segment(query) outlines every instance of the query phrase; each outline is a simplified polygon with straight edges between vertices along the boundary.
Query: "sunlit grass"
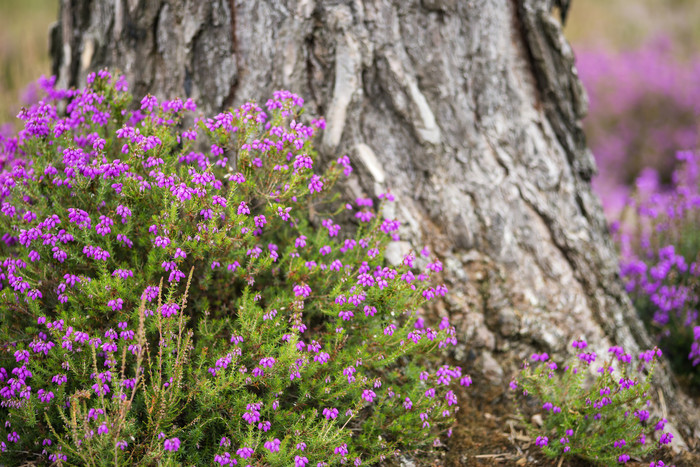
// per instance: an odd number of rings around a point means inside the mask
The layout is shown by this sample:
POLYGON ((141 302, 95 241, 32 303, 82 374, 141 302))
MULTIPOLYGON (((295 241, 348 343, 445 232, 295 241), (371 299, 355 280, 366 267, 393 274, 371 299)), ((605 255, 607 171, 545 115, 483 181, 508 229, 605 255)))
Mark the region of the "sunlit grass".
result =
POLYGON ((660 36, 669 37, 674 45, 674 53, 684 56, 696 53, 700 46, 700 2, 692 0, 573 0, 565 29, 566 37, 576 46, 595 46, 618 51, 639 47, 649 39, 660 36))
POLYGON ((58 0, 0 0, 0 123, 13 121, 22 103, 21 95, 26 86, 43 74, 47 75, 51 72, 48 51, 48 33, 50 24, 57 19, 58 0))

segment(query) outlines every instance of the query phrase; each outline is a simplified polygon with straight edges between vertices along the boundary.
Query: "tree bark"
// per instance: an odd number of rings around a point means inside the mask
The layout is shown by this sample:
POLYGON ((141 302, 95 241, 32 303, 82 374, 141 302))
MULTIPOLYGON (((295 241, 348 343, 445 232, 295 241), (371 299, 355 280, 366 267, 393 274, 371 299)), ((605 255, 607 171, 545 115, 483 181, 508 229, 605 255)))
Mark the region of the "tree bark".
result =
MULTIPOLYGON (((448 313, 462 335, 454 357, 491 384, 504 386, 522 360, 534 350, 564 356, 572 339, 582 337, 601 355, 613 344, 623 345, 629 353, 653 346, 621 285, 616 254, 598 201, 589 184, 596 168, 579 123, 586 110, 586 97, 576 73, 573 54, 550 10, 550 0, 269 0, 261 1, 239 0, 62 0, 59 21, 52 31, 53 68, 62 85, 82 86, 88 73, 107 66, 125 73, 136 96, 152 93, 160 97, 191 96, 207 114, 252 99, 265 100, 275 89, 286 88, 306 98, 307 113, 324 116, 328 124, 318 147, 325 158, 348 154, 360 172, 345 188, 349 196, 376 195, 389 189, 397 198, 394 215, 403 222, 402 242, 391 247, 389 260, 429 243, 445 264, 444 277, 451 291, 438 313, 448 313)), ((670 372, 661 367, 656 378, 676 423, 678 440, 692 436, 700 417, 679 391, 670 372)))

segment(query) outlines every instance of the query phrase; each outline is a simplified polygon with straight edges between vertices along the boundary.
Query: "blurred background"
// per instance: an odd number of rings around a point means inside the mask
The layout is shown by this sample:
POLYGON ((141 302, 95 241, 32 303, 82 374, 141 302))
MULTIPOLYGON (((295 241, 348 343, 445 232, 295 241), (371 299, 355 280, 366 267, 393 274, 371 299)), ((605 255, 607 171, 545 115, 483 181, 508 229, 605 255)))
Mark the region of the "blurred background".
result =
MULTIPOLYGON (((700 401, 700 231, 700 158, 698 153, 700 112, 700 0, 573 0, 564 31, 576 52, 578 71, 590 97, 589 114, 583 123, 600 171, 593 183, 602 203, 621 252, 621 274, 640 315, 672 360, 679 375, 685 375, 686 387, 694 387, 700 401)), ((0 142, 13 131, 15 116, 22 105, 31 105, 37 98, 37 87, 33 84, 40 76, 49 74, 48 31, 58 14, 58 0, 0 0, 0 142)))
POLYGON ((48 51, 48 28, 58 17, 58 0, 0 0, 0 124, 13 121, 19 109, 24 103, 31 102, 35 94, 35 87, 29 83, 35 82, 42 74, 47 75, 51 72, 48 51))

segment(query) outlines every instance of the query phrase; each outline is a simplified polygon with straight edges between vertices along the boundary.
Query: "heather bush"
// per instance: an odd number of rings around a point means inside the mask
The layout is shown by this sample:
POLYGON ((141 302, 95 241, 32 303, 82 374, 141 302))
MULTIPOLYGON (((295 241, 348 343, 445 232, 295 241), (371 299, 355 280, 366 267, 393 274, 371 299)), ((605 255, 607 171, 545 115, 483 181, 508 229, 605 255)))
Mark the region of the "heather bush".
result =
POLYGON ((700 268, 698 264, 700 249, 700 237, 697 226, 700 221, 700 168, 697 154, 691 151, 684 151, 677 154, 679 164, 672 176, 672 184, 667 189, 661 185, 657 173, 648 168, 637 180, 635 189, 620 220, 613 223, 612 227, 617 240, 621 247, 621 275, 638 311, 658 339, 659 344, 670 358, 677 372, 690 388, 696 387, 700 380, 700 372, 697 365, 700 361, 700 321, 698 317, 700 302, 700 268))
POLYGON ((335 181, 353 171, 346 156, 320 170, 310 139, 325 123, 302 116, 302 98, 281 90, 262 107, 252 102, 207 119, 197 116, 192 100, 159 101, 149 94, 133 111, 125 80, 103 71, 90 75, 85 90, 59 90, 43 79, 44 99, 19 114, 25 125, 16 137, 0 138, 0 219, 3 235, 0 250, 0 415, 5 424, 0 429, 0 464, 30 461, 89 465, 120 464, 319 465, 375 463, 400 451, 416 452, 438 447, 458 408, 451 384, 471 382, 458 368, 427 362, 438 349, 455 343, 455 331, 446 319, 432 326, 419 314, 426 301, 445 294, 445 285, 432 285, 431 276, 441 271, 441 261, 410 253, 397 265, 388 265, 382 256, 387 242, 397 238, 398 221, 383 218, 372 209, 376 199, 359 199, 347 205, 330 191, 335 181), (341 215, 356 220, 352 228, 341 228, 336 221, 341 215))
POLYGON ((662 355, 657 348, 640 353, 636 361, 619 346, 609 348, 610 356, 596 368, 595 364, 599 357, 595 352, 586 350, 586 341, 578 340, 572 344, 577 353, 562 368, 545 353, 531 355, 532 364, 526 362, 517 379, 511 381, 510 387, 515 392, 518 402, 541 418, 541 426, 531 422, 523 415, 535 444, 549 457, 577 457, 601 465, 625 464, 633 457, 642 457, 650 453, 660 445, 669 444, 673 437, 670 433, 661 432, 667 420, 652 420, 648 409, 651 401, 650 393, 650 383, 657 357, 662 355), (652 436, 656 431, 658 436, 658 443, 652 436))
POLYGON ((621 275, 639 314, 688 388, 696 388, 700 382, 700 322, 698 318, 698 255, 700 244, 697 231, 700 197, 696 153, 681 150, 698 147, 698 123, 700 115, 700 57, 694 56, 682 60, 676 57, 668 39, 659 38, 638 49, 616 54, 598 50, 580 50, 577 54, 577 66, 590 98, 590 112, 584 124, 600 173, 594 180, 594 187, 600 196, 621 252, 621 275))

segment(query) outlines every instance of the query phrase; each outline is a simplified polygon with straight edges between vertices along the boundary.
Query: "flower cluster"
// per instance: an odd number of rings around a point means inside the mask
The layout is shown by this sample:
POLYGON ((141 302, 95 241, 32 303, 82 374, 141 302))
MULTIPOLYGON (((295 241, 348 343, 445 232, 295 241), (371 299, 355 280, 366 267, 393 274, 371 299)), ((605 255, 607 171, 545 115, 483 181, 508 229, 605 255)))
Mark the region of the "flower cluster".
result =
POLYGON ((651 402, 649 394, 651 377, 656 360, 662 352, 657 348, 643 352, 636 356, 629 355, 619 346, 610 347, 607 356, 600 356, 589 350, 586 341, 578 340, 572 343, 575 355, 562 368, 546 354, 532 354, 533 364, 526 363, 518 378, 511 381, 510 386, 519 401, 530 410, 542 417, 542 427, 526 422, 538 447, 549 457, 572 456, 607 465, 619 463, 624 464, 634 456, 642 457, 662 445, 671 443, 672 433, 663 432, 666 420, 659 420, 652 424, 649 409, 651 402), (588 381, 592 376, 594 380, 592 384, 588 381))
POLYGON ((353 172, 346 155, 317 174, 312 136, 325 125, 321 119, 302 120, 302 98, 288 91, 277 91, 264 107, 251 103, 204 119, 191 100, 162 101, 149 94, 131 111, 126 82, 104 70, 89 76, 85 90, 56 90, 52 80, 41 80, 46 97, 20 114, 25 126, 17 136, 0 139, 0 307, 11 312, 0 315, 0 415, 4 421, 1 463, 19 463, 29 455, 86 465, 97 458, 123 465, 162 463, 308 465, 376 463, 389 453, 438 447, 458 408, 453 385, 472 383, 459 367, 434 365, 426 359, 434 350, 455 344, 455 330, 447 320, 432 325, 419 314, 425 302, 446 294, 445 285, 433 285, 430 278, 443 267, 437 259, 421 261, 427 268, 416 267, 412 252, 398 266, 385 263, 382 252, 389 241, 398 238, 399 222, 371 212, 372 200, 356 200, 356 227, 344 229, 332 219, 347 209, 328 196, 336 180, 353 172))

